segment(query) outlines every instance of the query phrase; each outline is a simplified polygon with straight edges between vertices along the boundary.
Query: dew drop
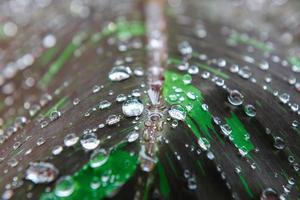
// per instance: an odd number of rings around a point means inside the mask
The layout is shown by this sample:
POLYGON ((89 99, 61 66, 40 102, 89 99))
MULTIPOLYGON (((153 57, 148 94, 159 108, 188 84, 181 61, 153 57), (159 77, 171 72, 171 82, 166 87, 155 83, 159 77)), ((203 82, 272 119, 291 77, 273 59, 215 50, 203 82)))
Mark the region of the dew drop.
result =
POLYGON ((243 102, 244 97, 243 96, 238 90, 234 90, 230 91, 228 98, 229 103, 230 103, 235 106, 238 106, 242 104, 243 102))
POLYGON ((256 109, 253 105, 249 104, 247 104, 244 109, 245 112, 247 116, 252 117, 254 117, 256 114, 256 109))
POLYGON ((131 76, 132 72, 130 68, 131 67, 125 66, 115 66, 117 67, 113 67, 111 71, 110 71, 108 76, 111 81, 120 81, 128 79, 131 76))
POLYGON ((127 140, 127 141, 131 143, 132 142, 136 141, 139 137, 139 132, 135 131, 133 131, 128 135, 127 140))
POLYGON ((29 180, 36 184, 48 183, 54 181, 56 178, 58 174, 58 170, 53 164, 45 162, 39 162, 35 163, 31 163, 29 167, 28 169, 27 167, 25 178, 27 180, 29 180))
POLYGON ((110 114, 106 120, 106 124, 110 126, 115 124, 119 122, 120 122, 120 117, 117 115, 112 114, 111 116, 110 114))
POLYGON ((57 184, 54 190, 55 195, 59 197, 67 197, 71 195, 74 191, 75 187, 75 183, 72 177, 70 176, 64 176, 58 180, 57 184))
POLYGON ((71 134, 67 134, 64 138, 64 145, 67 147, 73 146, 74 145, 78 142, 79 138, 80 137, 78 137, 73 133, 69 133, 71 134))
POLYGON ((186 111, 184 107, 180 105, 173 105, 168 112, 170 116, 174 119, 182 121, 185 120, 186 116, 186 111))
POLYGON ((103 149, 100 149, 96 150, 92 153, 91 158, 89 162, 90 167, 95 168, 97 168, 103 165, 107 162, 109 157, 109 153, 105 150, 103 149))
POLYGON ((285 148, 285 141, 280 137, 278 136, 274 138, 274 147, 279 150, 281 150, 285 148))
POLYGON ((80 141, 80 142, 82 146, 85 150, 92 150, 96 148, 97 148, 100 143, 100 139, 99 141, 97 137, 95 134, 96 133, 90 132, 92 133, 85 133, 82 137, 80 141))
POLYGON ((142 113, 144 109, 144 106, 140 100, 136 99, 131 99, 127 100, 127 101, 123 103, 122 108, 123 114, 128 117, 133 117, 140 116, 142 113))

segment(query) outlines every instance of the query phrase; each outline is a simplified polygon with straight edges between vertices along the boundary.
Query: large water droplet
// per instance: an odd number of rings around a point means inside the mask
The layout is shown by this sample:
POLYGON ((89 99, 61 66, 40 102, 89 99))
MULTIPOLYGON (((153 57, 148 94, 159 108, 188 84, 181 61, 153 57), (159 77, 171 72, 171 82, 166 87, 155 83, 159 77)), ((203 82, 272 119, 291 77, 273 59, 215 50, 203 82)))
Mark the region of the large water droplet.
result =
POLYGON ((73 133, 69 133, 71 134, 67 134, 64 139, 64 145, 68 147, 75 145, 78 141, 79 139, 80 138, 73 133))
POLYGON ((84 149, 88 150, 92 150, 96 148, 100 143, 100 139, 99 141, 97 137, 95 134, 96 133, 90 132, 92 133, 85 133, 82 137, 80 141, 81 144, 84 149))
POLYGON ((109 79, 112 81, 120 81, 128 79, 131 76, 132 72, 130 68, 131 67, 125 66, 115 66, 117 67, 113 67, 112 69, 109 73, 109 79))
POLYGON ((140 116, 142 113, 144 109, 144 106, 140 100, 136 99, 131 99, 127 100, 127 101, 123 103, 122 108, 123 114, 128 117, 133 117, 140 116))
POLYGON ((183 121, 184 119, 185 121, 186 115, 186 111, 184 107, 180 105, 173 105, 169 111, 168 112, 170 116, 174 119, 183 121))
POLYGON ((58 174, 58 170, 53 164, 44 162, 39 162, 37 163, 31 163, 29 167, 26 171, 25 179, 29 180, 36 184, 44 183, 48 183, 53 181, 57 176, 58 174))
POLYGON ((103 165, 107 162, 109 157, 109 153, 106 150, 102 149, 97 149, 99 150, 95 150, 91 156, 91 158, 89 162, 90 166, 90 167, 95 168, 99 167, 103 165))
POLYGON ((243 96, 238 90, 233 90, 231 91, 230 92, 228 98, 228 100, 232 105, 237 106, 242 104, 243 102, 244 97, 243 96))
POLYGON ((71 195, 74 191, 75 187, 75 183, 72 177, 70 176, 67 176, 60 178, 54 190, 55 195, 59 197, 67 197, 71 195))

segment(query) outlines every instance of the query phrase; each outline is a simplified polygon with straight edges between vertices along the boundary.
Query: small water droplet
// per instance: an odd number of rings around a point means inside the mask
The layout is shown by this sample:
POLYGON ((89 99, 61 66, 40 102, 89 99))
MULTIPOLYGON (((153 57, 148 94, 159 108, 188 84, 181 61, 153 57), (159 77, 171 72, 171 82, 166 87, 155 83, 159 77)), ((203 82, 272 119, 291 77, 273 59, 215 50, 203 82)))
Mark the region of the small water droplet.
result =
POLYGON ((274 138, 274 147, 279 150, 281 150, 285 148, 285 141, 280 137, 278 136, 274 138))
POLYGON ((256 109, 253 105, 249 104, 247 104, 244 109, 244 110, 247 116, 248 115, 250 117, 254 117, 256 114, 256 109))
POLYGON ((110 114, 106 120, 106 124, 110 126, 115 124, 119 122, 120 122, 120 116, 112 114, 111 116, 110 114))

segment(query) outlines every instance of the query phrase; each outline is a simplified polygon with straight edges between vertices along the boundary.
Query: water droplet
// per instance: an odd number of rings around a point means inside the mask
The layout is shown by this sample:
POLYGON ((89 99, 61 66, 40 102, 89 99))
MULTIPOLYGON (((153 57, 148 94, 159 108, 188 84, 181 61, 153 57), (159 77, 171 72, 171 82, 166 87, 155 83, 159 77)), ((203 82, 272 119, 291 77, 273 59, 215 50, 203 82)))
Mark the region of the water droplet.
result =
POLYGON ((114 115, 109 115, 107 119, 106 120, 106 124, 111 126, 112 125, 116 124, 116 123, 120 122, 120 116, 116 115, 112 114, 114 115))
POLYGON ((98 109, 105 109, 110 107, 111 106, 111 102, 108 101, 108 100, 104 100, 100 102, 98 107, 100 108, 98 109))
POLYGON ((191 65, 188 69, 188 73, 192 75, 198 74, 199 72, 199 68, 195 65, 191 65))
POLYGON ((223 133, 223 134, 227 136, 231 134, 232 130, 230 126, 227 124, 222 125, 220 126, 221 130, 223 133))
POLYGON ((71 195, 74 191, 75 187, 75 183, 72 177, 70 176, 66 176, 59 179, 56 186, 54 190, 56 196, 61 197, 67 197, 71 195))
POLYGON ((123 114, 128 117, 133 117, 140 116, 142 113, 144 109, 144 105, 143 104, 140 100, 136 99, 131 99, 127 100, 127 101, 123 103, 122 108, 123 114))
POLYGON ((61 115, 60 111, 54 110, 55 111, 51 111, 50 114, 50 120, 53 121, 58 119, 61 115))
POLYGON ((231 91, 230 92, 228 98, 228 100, 232 105, 237 106, 241 105, 243 102, 244 97, 243 96, 238 90, 233 90, 231 91))
POLYGON ((95 133, 91 132, 89 133, 84 133, 80 141, 80 142, 82 146, 85 150, 92 150, 98 147, 99 143, 100 145, 100 139, 99 141, 95 133))
POLYGON ((184 107, 180 105, 173 105, 172 107, 171 105, 171 109, 168 112, 170 116, 174 119, 183 121, 184 119, 185 121, 186 115, 186 111, 184 107))
POLYGON ((201 138, 201 136, 198 140, 198 143, 201 148, 206 151, 207 150, 210 148, 210 144, 208 140, 205 138, 201 138))
POLYGON ((248 115, 250 117, 254 117, 256 114, 256 109, 253 105, 249 104, 247 104, 244 109, 244 110, 247 116, 248 115))
POLYGON ((239 71, 238 73, 241 77, 245 79, 249 79, 250 78, 252 74, 248 66, 244 66, 246 67, 242 67, 239 71))
POLYGON ((260 200, 279 200, 278 194, 277 193, 274 189, 270 188, 267 188, 263 190, 260 197, 260 200))
POLYGON ((40 146, 44 144, 46 140, 42 137, 38 139, 36 143, 38 147, 39 146, 40 146))
POLYGON ((139 132, 135 131, 132 131, 128 136, 127 140, 128 142, 132 142, 136 141, 139 137, 139 132))
POLYGON ((290 98, 290 95, 286 93, 282 93, 284 94, 279 95, 279 99, 283 104, 287 104, 285 103, 289 102, 290 98))
POLYGON ((144 75, 144 71, 142 67, 137 67, 139 68, 134 69, 134 74, 139 77, 143 76, 144 75))
POLYGON ((39 162, 35 163, 31 163, 29 167, 26 171, 25 179, 28 180, 29 180, 36 184, 47 183, 51 182, 56 179, 56 178, 58 174, 58 170, 53 164, 45 162, 39 162))
POLYGON ((182 79, 183 83, 186 85, 191 84, 192 80, 192 79, 191 75, 187 74, 185 74, 182 79))
POLYGON ((90 167, 95 168, 99 167, 105 164, 108 160, 109 156, 108 152, 103 149, 97 149, 99 150, 95 150, 91 156, 91 158, 89 162, 90 166, 90 167))
POLYGON ((74 145, 78 142, 79 138, 80 137, 78 137, 73 133, 69 133, 71 134, 67 134, 64 138, 64 145, 67 147, 73 146, 74 145))
POLYGON ((116 98, 117 103, 118 102, 122 102, 126 100, 127 99, 126 95, 123 94, 119 94, 116 98))
POLYGON ((285 148, 285 141, 280 137, 278 136, 274 138, 274 147, 279 150, 281 150, 285 148))
POLYGON ((109 73, 109 79, 112 81, 120 81, 128 79, 131 76, 132 72, 130 68, 131 67, 125 66, 115 66, 117 67, 113 67, 111 71, 109 73))
POLYGON ((187 55, 192 53, 193 51, 192 47, 190 45, 187 41, 182 41, 184 42, 179 43, 178 48, 179 52, 183 55, 187 55))
POLYGON ((62 146, 58 145, 59 146, 54 146, 52 150, 52 154, 54 155, 58 155, 62 152, 63 148, 62 146))

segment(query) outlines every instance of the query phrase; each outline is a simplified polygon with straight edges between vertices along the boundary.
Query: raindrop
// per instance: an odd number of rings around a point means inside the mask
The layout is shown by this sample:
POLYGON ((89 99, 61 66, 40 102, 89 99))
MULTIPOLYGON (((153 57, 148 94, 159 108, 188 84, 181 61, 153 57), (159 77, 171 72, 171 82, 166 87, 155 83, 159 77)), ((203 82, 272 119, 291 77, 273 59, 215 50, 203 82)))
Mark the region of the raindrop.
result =
POLYGON ((131 67, 125 66, 115 66, 117 67, 113 67, 111 71, 110 71, 108 76, 111 81, 120 81, 128 79, 131 76, 132 72, 130 68, 131 67))
POLYGON ((127 141, 131 143, 132 142, 136 141, 139 137, 139 132, 135 131, 133 131, 128 135, 127 140, 127 141))
POLYGON ((127 101, 123 103, 122 108, 123 114, 128 117, 133 117, 140 116, 142 113, 144 109, 144 106, 140 100, 136 99, 131 99, 127 100, 127 101))
POLYGON ((50 114, 50 120, 53 121, 58 119, 61 115, 60 111, 54 110, 55 111, 51 111, 50 114))
POLYGON ((111 106, 111 102, 108 101, 108 100, 104 100, 100 102, 98 107, 100 108, 98 109, 105 109, 110 107, 111 106))
POLYGON ((38 139, 36 143, 38 147, 39 146, 40 146, 44 144, 46 140, 42 137, 38 139))
POLYGON ((64 138, 64 145, 67 147, 73 146, 74 145, 78 142, 79 138, 80 137, 78 137, 73 133, 69 133, 71 134, 67 134, 64 138))
POLYGON ((58 170, 53 164, 45 162, 39 162, 35 163, 31 163, 29 167, 26 171, 25 179, 28 180, 29 180, 36 184, 47 183, 51 182, 56 179, 56 178, 58 174, 58 170))
POLYGON ((111 116, 110 114, 106 120, 106 124, 109 125, 113 125, 119 122, 120 122, 120 117, 117 115, 112 114, 111 116))
POLYGON ((97 148, 100 143, 100 139, 99 141, 97 137, 95 134, 96 133, 90 132, 92 133, 85 133, 82 137, 80 141, 80 142, 82 146, 85 150, 92 150, 96 148, 97 148))
POLYGON ((267 188, 263 190, 260 196, 260 200, 279 200, 278 194, 277 193, 274 189, 270 188, 267 188))
POLYGON ((287 104, 285 103, 289 102, 290 98, 290 95, 286 93, 282 93, 284 94, 279 95, 279 99, 283 104, 287 104))
POLYGON ((105 150, 103 149, 100 149, 96 150, 92 153, 91 158, 89 162, 90 167, 95 168, 99 167, 103 165, 107 162, 109 157, 109 153, 105 150))
POLYGON ((249 104, 247 104, 244 109, 245 112, 247 116, 252 117, 254 117, 256 114, 256 109, 253 105, 249 104))
POLYGON ((230 92, 228 98, 228 100, 232 105, 237 106, 241 105, 243 102, 244 97, 243 96, 238 90, 233 90, 231 91, 230 92))
POLYGON ((191 84, 192 80, 192 79, 191 75, 187 74, 185 74, 182 79, 184 84, 186 85, 191 84))
POLYGON ((278 136, 274 138, 274 147, 279 150, 281 150, 285 148, 285 141, 280 137, 278 136))
POLYGON ((58 145, 59 146, 54 146, 52 150, 52 154, 54 155, 58 155, 62 152, 63 148, 62 146, 58 145))
POLYGON ((182 121, 185 120, 186 116, 186 111, 184 107, 180 105, 173 105, 169 111, 168 112, 170 116, 174 119, 182 121))
POLYGON ((230 126, 227 124, 222 125, 220 126, 221 130, 223 133, 223 134, 227 136, 231 134, 232 130, 230 126))
POLYGON ((137 67, 139 68, 134 69, 134 74, 139 77, 143 76, 144 75, 144 71, 142 67, 137 67))
POLYGON ((118 102, 122 102, 126 100, 127 99, 126 95, 123 94, 119 94, 116 98, 117 103, 118 102))
POLYGON ((72 177, 70 176, 66 176, 59 179, 56 186, 54 190, 55 195, 59 197, 67 197, 71 195, 74 191, 75 187, 75 183, 72 177))

